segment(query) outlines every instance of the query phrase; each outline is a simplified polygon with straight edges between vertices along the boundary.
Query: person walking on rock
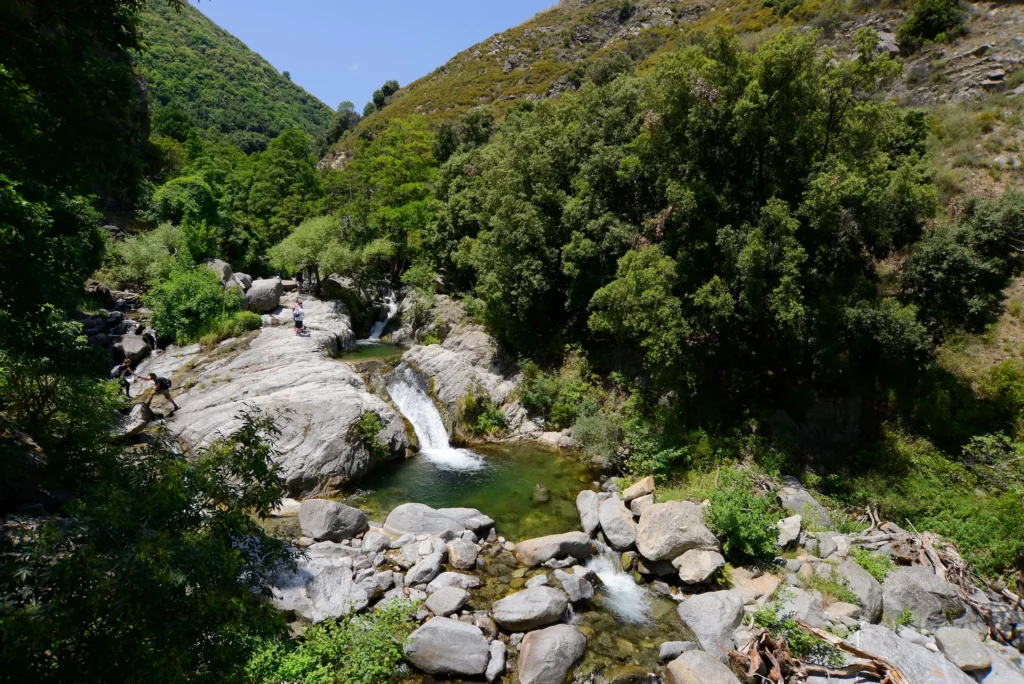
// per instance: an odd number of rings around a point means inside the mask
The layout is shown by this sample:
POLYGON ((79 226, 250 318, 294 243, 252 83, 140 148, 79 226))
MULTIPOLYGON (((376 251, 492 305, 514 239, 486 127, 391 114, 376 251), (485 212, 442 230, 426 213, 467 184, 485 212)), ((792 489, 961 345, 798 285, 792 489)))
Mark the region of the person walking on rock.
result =
POLYGON ((113 379, 118 379, 121 386, 127 398, 131 398, 130 391, 130 382, 129 378, 134 378, 136 377, 131 368, 131 359, 125 358, 122 362, 111 369, 110 376, 113 379))
POLYGON ((301 302, 297 302, 293 309, 293 317, 295 332, 296 335, 300 335, 303 330, 304 326, 304 311, 301 302))
POLYGON ((149 379, 155 385, 150 392, 145 403, 148 408, 158 393, 173 405, 175 411, 180 408, 175 402, 170 393, 172 383, 170 379, 158 376, 154 373, 150 373, 149 379))

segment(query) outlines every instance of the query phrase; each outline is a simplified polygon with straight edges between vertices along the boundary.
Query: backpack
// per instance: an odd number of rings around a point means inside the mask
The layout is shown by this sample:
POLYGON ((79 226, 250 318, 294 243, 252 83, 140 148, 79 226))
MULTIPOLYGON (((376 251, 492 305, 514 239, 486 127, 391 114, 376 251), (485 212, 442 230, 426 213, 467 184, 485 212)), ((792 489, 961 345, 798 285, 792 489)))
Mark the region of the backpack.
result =
POLYGON ((172 383, 170 379, 162 377, 157 377, 155 384, 156 388, 160 390, 167 390, 171 389, 172 383))

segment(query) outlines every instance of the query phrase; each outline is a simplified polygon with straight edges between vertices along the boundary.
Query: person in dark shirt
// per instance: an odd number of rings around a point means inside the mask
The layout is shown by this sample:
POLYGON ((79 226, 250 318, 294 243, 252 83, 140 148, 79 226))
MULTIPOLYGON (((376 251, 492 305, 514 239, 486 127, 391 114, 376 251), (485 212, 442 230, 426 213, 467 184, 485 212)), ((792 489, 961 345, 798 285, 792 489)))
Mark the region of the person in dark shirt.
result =
POLYGON ((155 385, 150 392, 145 403, 148 408, 158 393, 173 405, 175 411, 180 408, 175 402, 170 393, 171 385, 171 380, 167 378, 157 376, 155 373, 150 373, 149 379, 155 385))

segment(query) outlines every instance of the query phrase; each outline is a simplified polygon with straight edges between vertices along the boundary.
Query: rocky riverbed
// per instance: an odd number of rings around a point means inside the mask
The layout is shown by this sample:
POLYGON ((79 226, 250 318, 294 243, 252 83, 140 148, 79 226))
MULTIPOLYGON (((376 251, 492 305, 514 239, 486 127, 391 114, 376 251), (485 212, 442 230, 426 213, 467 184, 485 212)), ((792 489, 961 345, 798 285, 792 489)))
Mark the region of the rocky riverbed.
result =
MULTIPOLYGON (((412 502, 395 507, 382 522, 371 522, 363 511, 339 502, 322 500, 291 502, 278 513, 278 522, 293 521, 295 547, 305 550, 297 571, 285 571, 275 578, 272 603, 305 624, 393 600, 418 601, 417 628, 403 646, 411 681, 483 681, 529 684, 739 683, 729 656, 761 633, 751 616, 768 603, 779 614, 828 631, 897 669, 913 684, 984 682, 990 684, 1024 683, 1018 650, 993 640, 976 607, 982 596, 961 597, 959 590, 926 566, 906 564, 911 535, 890 524, 856 536, 828 530, 828 514, 796 480, 787 480, 779 491, 780 504, 794 512, 778 528, 779 557, 767 567, 726 568, 719 542, 703 523, 704 504, 659 500, 649 477, 620 492, 616 481, 578 493, 579 530, 514 543, 501 535, 501 524, 474 508, 435 508, 412 502), (852 557, 858 549, 891 557, 899 564, 882 585, 852 557), (852 600, 844 603, 813 589, 819 576, 845 587, 852 600), (815 532, 803 528, 806 518, 816 519, 815 532)), ((816 684, 878 681, 851 671, 845 676, 824 673, 805 679, 816 684)))

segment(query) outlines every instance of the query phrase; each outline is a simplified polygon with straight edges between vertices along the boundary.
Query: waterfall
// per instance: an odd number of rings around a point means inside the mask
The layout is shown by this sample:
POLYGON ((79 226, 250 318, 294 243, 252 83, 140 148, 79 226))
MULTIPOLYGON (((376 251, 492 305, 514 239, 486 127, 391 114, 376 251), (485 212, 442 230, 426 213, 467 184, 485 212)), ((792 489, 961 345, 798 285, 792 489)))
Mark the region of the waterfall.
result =
POLYGON ((398 309, 397 296, 393 289, 386 298, 387 314, 385 319, 375 322, 368 337, 368 341, 373 342, 379 341, 382 334, 394 316, 398 309))
POLYGON ((432 400, 424 388, 422 378, 405 364, 401 364, 392 374, 388 382, 387 389, 398 410, 407 418, 412 425, 420 444, 420 456, 442 468, 453 470, 478 470, 484 466, 483 457, 467 449, 455 449, 450 446, 448 435, 440 415, 432 400))
POLYGON ((604 596, 602 606, 626 623, 637 624, 652 624, 650 596, 647 589, 635 583, 630 575, 620 570, 618 554, 603 544, 598 543, 598 554, 593 556, 586 561, 585 566, 594 571, 603 585, 598 589, 604 596))

